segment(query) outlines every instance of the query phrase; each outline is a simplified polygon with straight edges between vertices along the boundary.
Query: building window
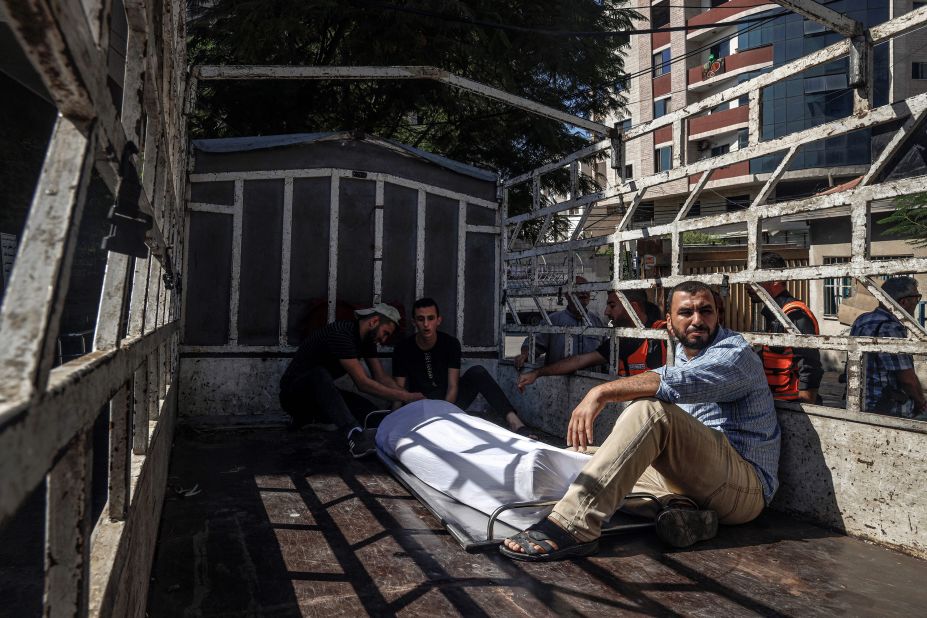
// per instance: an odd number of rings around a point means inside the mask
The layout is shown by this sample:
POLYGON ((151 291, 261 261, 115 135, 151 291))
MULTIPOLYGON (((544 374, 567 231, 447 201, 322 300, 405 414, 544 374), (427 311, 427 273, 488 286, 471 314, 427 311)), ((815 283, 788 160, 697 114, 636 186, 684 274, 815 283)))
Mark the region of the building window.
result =
POLYGON ((749 142, 749 129, 743 128, 738 130, 737 137, 738 149, 742 149, 747 147, 749 142))
POLYGON ((652 28, 661 28, 670 25, 670 11, 668 5, 664 4, 664 5, 651 6, 651 20, 652 28))
POLYGON ((655 173, 657 173, 668 170, 672 168, 672 146, 665 146, 654 150, 654 167, 655 173))
POLYGON ((655 100, 653 104, 653 117, 658 118, 667 114, 670 110, 670 98, 658 99, 660 100, 655 100))
POLYGON ((844 90, 848 88, 847 73, 840 73, 838 74, 825 75, 814 77, 809 77, 804 79, 804 92, 807 94, 840 90, 844 90))
POLYGON ((671 57, 669 48, 653 55, 653 73, 654 77, 658 77, 670 72, 670 63, 671 57))
POLYGON ((722 144, 724 145, 715 146, 711 148, 711 157, 722 156, 720 155, 726 154, 730 152, 730 144, 722 144))
POLYGON ((827 30, 825 26, 819 22, 812 20, 805 19, 803 23, 803 34, 807 36, 808 35, 812 35, 827 32, 827 30))
POLYGON ((627 164, 629 165, 625 165, 624 172, 624 177, 625 179, 629 179, 633 178, 633 165, 631 164, 627 164))
POLYGON ((927 62, 912 62, 912 79, 927 79, 927 62))

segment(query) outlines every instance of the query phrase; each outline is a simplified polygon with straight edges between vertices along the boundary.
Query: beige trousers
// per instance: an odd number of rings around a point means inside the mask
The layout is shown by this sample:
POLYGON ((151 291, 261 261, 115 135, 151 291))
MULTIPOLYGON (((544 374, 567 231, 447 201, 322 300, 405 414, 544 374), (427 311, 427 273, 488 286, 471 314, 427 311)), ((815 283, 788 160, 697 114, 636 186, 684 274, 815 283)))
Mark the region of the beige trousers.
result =
POLYGON ((601 535, 601 524, 621 507, 625 496, 633 491, 654 494, 665 504, 680 496, 691 498, 702 508, 716 511, 722 524, 745 523, 757 517, 765 506, 761 484, 754 466, 740 456, 722 432, 707 427, 677 406, 654 399, 642 399, 632 403, 621 413, 609 436, 597 450, 553 510, 549 517, 583 542, 594 540, 601 535))

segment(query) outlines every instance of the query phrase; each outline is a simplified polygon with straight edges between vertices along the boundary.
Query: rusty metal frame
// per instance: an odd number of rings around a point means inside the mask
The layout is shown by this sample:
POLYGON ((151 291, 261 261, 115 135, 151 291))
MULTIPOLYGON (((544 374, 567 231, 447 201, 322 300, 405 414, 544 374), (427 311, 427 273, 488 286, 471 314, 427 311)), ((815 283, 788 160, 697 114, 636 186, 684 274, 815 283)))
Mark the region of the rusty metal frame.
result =
MULTIPOLYGON (((620 300, 633 317, 623 291, 634 289, 669 288, 689 278, 681 274, 681 239, 683 232, 730 224, 745 224, 748 235, 748 264, 742 272, 701 275, 700 280, 716 285, 737 283, 752 286, 786 331, 782 334, 744 333, 745 338, 753 344, 828 349, 848 353, 849 382, 847 410, 824 408, 826 415, 879 425, 885 419, 862 412, 861 395, 865 383, 863 355, 872 351, 917 354, 927 353, 927 332, 879 288, 872 276, 927 272, 927 258, 908 258, 886 261, 869 261, 870 203, 922 191, 927 184, 927 176, 875 183, 890 158, 896 154, 927 117, 927 95, 919 95, 897 103, 876 108, 855 101, 853 115, 791 135, 764 141, 760 140, 759 103, 762 89, 784 78, 842 56, 853 56, 862 39, 867 46, 895 38, 927 24, 927 8, 921 8, 867 30, 810 0, 777 1, 850 37, 821 50, 661 117, 627 130, 617 142, 601 141, 557 161, 503 182, 503 204, 507 204, 510 189, 528 182, 536 193, 543 175, 573 166, 575 161, 598 154, 621 158, 615 150, 663 126, 672 125, 675 142, 689 117, 747 94, 751 109, 747 146, 731 153, 690 163, 680 160, 669 170, 642 178, 625 179, 594 194, 579 199, 572 193, 561 202, 511 217, 505 207, 502 214, 506 238, 528 221, 546 219, 580 205, 584 222, 591 210, 617 198, 628 206, 611 234, 585 238, 577 229, 569 240, 517 249, 510 243, 502 243, 501 269, 504 275, 508 263, 555 254, 571 254, 578 249, 612 246, 614 250, 614 278, 610 281, 560 286, 515 286, 503 283, 502 293, 511 305, 512 298, 529 297, 540 306, 542 297, 586 291, 618 291, 620 300), (852 277, 858 280, 911 331, 908 340, 802 334, 758 283, 784 279, 817 279, 828 277, 852 277), (765 204, 798 149, 806 143, 896 121, 901 125, 858 186, 836 193, 769 205, 765 204), (826 211, 837 207, 849 210, 852 229, 851 258, 847 263, 764 271, 759 265, 761 220, 782 216, 826 211), (779 152, 785 156, 746 210, 689 219, 685 219, 714 170, 734 162, 779 152), (702 173, 673 222, 630 230, 631 216, 647 189, 702 173), (671 275, 667 277, 623 281, 620 260, 622 242, 663 236, 672 239, 671 275)), ((635 328, 600 328, 510 325, 501 320, 502 335, 550 333, 597 335, 612 338, 613 351, 621 337, 670 339, 666 330, 647 329, 635 319, 635 328)), ((857 87, 871 96, 866 72, 857 87)), ((821 406, 801 406, 809 411, 820 411, 821 406)), ((911 423, 900 418, 899 423, 910 429, 911 423)))
POLYGON ((182 0, 164 0, 163 4, 134 0, 124 2, 129 29, 122 101, 115 105, 107 85, 111 1, 2 0, 11 28, 41 78, 59 112, 10 281, 0 312, 0 481, 0 525, 9 520, 34 489, 47 478, 45 616, 96 614, 116 591, 104 581, 91 586, 91 559, 100 561, 93 571, 121 576, 122 568, 110 568, 129 518, 152 505, 134 502, 131 450, 134 444, 138 465, 145 466, 149 429, 163 413, 172 413, 178 337, 178 295, 165 284, 165 274, 173 284, 182 261, 183 188, 186 180, 186 129, 184 115, 188 92, 185 63, 185 9, 182 0), (151 255, 143 260, 111 252, 107 258, 92 352, 53 369, 53 347, 70 277, 71 263, 91 172, 94 167, 114 196, 121 182, 139 183, 142 189, 135 207, 154 219, 145 239, 151 255), (109 405, 108 502, 99 524, 115 528, 116 538, 95 551, 89 513, 93 443, 88 434, 102 407, 109 405), (123 154, 135 150, 130 171, 119 165, 123 154))

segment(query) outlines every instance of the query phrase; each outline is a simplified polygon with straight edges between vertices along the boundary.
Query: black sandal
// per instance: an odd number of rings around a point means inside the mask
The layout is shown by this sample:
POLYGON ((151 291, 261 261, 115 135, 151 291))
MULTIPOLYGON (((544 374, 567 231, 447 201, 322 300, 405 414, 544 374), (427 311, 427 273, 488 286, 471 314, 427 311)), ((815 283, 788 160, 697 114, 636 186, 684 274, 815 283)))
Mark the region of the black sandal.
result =
POLYGON ((580 542, 565 530, 545 517, 539 522, 508 539, 518 544, 522 551, 513 551, 501 544, 499 549, 502 554, 510 559, 533 562, 539 562, 560 560, 568 558, 587 556, 594 553, 598 550, 598 539, 588 542, 580 542), (554 541, 557 546, 557 550, 551 545, 550 541, 554 541), (535 549, 535 545, 541 547, 543 551, 535 549))

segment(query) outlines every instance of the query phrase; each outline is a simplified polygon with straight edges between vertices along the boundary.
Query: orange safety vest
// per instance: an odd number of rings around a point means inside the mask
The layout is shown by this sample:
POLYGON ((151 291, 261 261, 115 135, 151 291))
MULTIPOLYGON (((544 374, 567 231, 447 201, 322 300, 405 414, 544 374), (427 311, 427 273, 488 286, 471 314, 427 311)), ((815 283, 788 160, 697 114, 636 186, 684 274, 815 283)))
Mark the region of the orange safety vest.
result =
MULTIPOLYGON (((792 347, 776 348, 779 352, 768 346, 763 346, 761 353, 766 378, 774 399, 790 401, 799 399, 799 376, 792 347)), ((797 310, 801 310, 810 318, 814 325, 814 334, 819 335, 818 324, 813 314, 806 304, 798 300, 794 300, 785 304, 782 309, 785 314, 797 310)))
MULTIPOLYGON (((665 340, 659 340, 649 339, 643 341, 641 345, 631 354, 625 359, 619 358, 617 372, 619 376, 629 377, 665 365, 666 359, 666 345, 665 340), (659 365, 655 367, 648 366, 648 359, 651 354, 655 353, 656 346, 659 346, 661 355, 661 361, 659 365)), ((663 320, 658 320, 651 325, 651 328, 663 328, 667 323, 663 320)))

